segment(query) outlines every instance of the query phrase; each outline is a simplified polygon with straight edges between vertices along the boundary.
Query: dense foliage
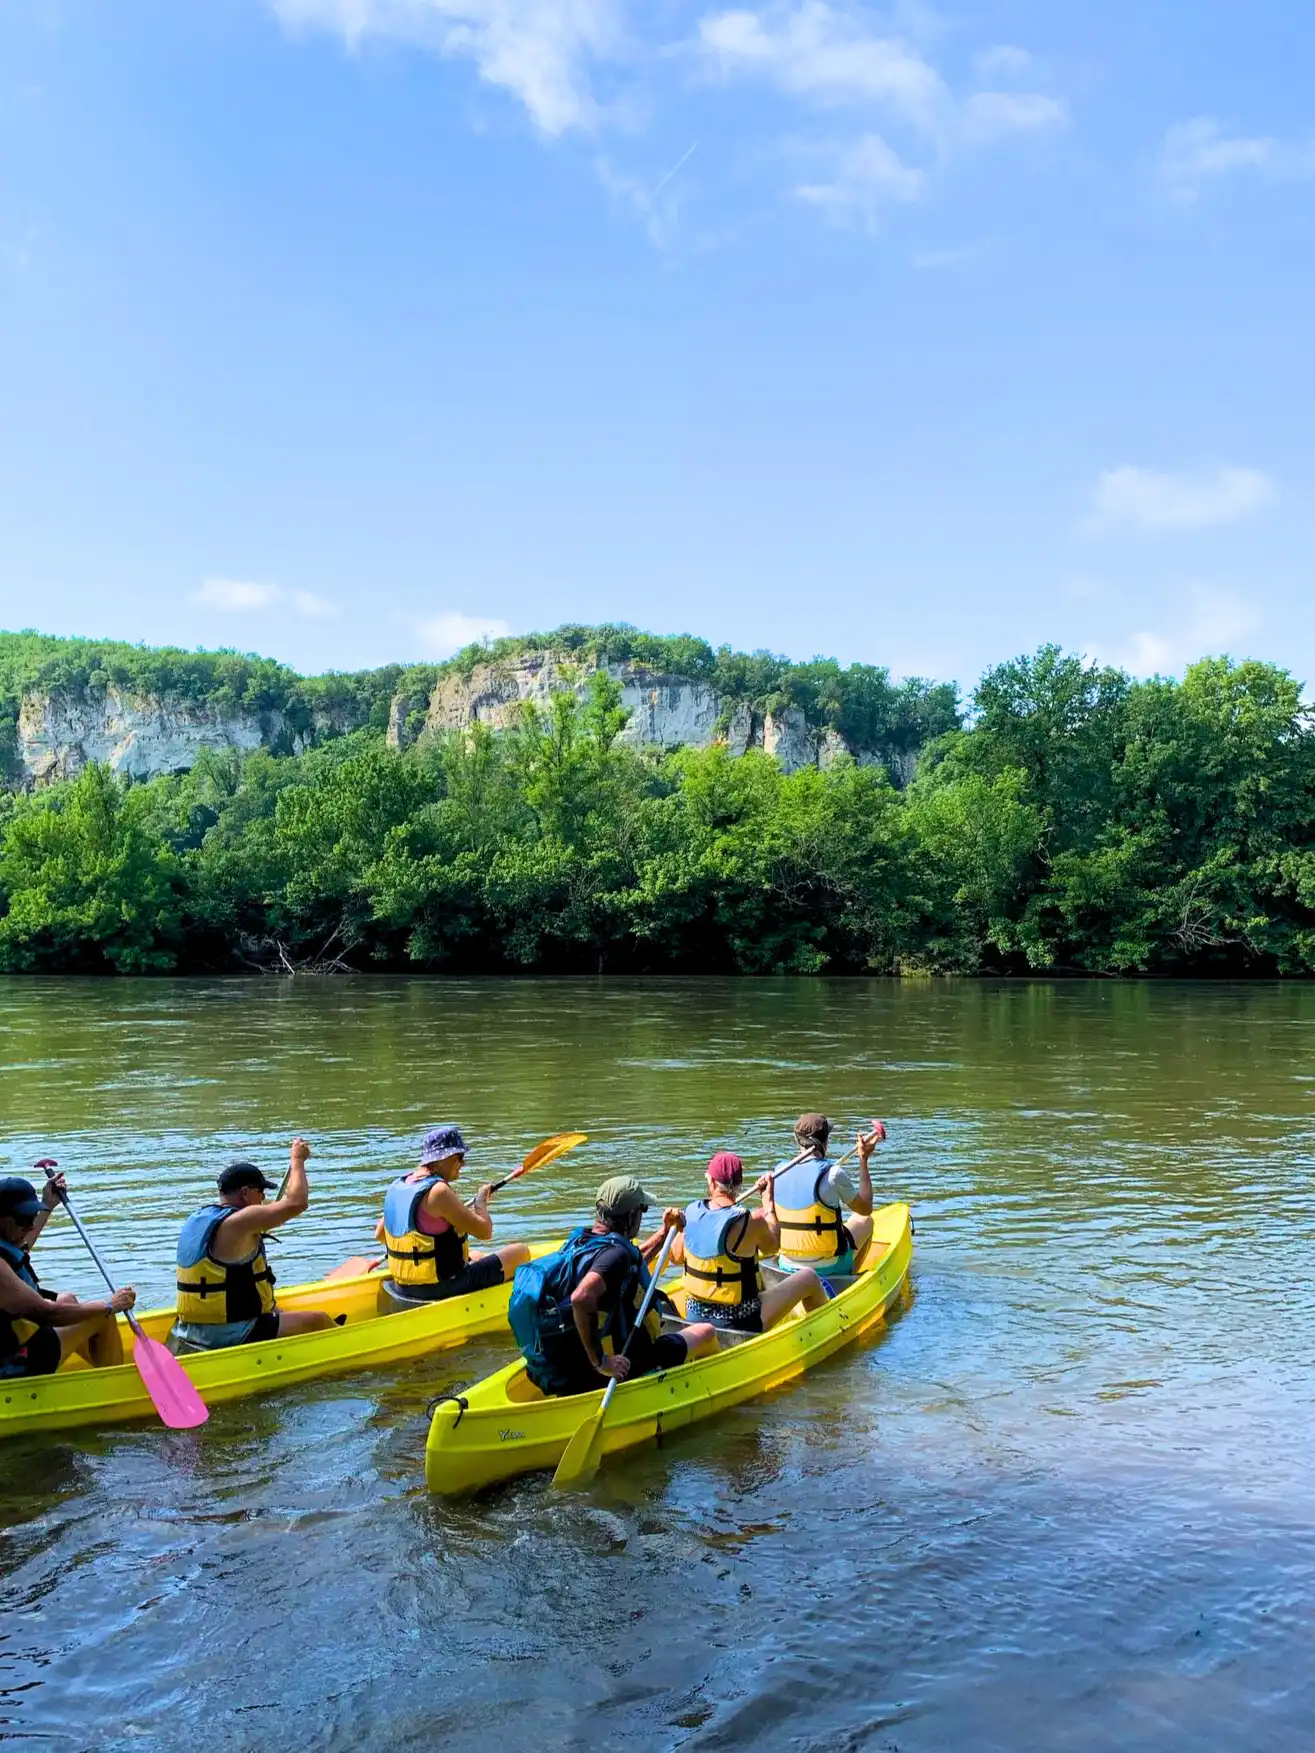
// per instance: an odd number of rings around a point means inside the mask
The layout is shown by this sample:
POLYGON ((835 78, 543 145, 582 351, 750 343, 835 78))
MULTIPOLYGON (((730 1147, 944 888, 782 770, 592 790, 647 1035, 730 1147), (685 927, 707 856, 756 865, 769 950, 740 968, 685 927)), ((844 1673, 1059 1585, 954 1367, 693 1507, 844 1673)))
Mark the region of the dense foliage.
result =
POLYGON ((615 741, 625 721, 614 682, 598 673, 585 702, 565 693, 497 737, 480 728, 397 754, 368 726, 298 757, 206 755, 189 774, 126 787, 100 769, 0 805, 0 967, 11 970, 161 971, 299 965, 337 958, 350 967, 461 970, 776 972, 1055 970, 1096 973, 1304 973, 1315 969, 1315 736, 1291 677, 1267 664, 1206 660, 1176 681, 1139 682, 1049 649, 990 671, 975 692, 970 727, 948 730, 926 749, 912 785, 897 792, 883 768, 849 762, 787 775, 760 752, 734 759, 721 749, 643 755, 615 741))

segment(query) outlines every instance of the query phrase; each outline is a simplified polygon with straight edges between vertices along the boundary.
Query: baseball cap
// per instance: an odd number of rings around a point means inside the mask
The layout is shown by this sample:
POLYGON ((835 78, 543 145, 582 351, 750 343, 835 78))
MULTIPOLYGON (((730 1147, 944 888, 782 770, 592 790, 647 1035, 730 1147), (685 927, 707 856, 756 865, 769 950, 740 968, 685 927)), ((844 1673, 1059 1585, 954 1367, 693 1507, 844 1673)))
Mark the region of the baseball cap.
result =
POLYGON ((744 1166, 741 1157, 725 1150, 715 1154, 708 1163, 707 1170, 708 1178, 720 1185, 731 1187, 737 1186, 743 1178, 744 1166))
POLYGON ((626 1175, 617 1175, 608 1179, 599 1187, 596 1197, 596 1205, 600 1210, 612 1215, 628 1215, 638 1211, 646 1211, 652 1202, 637 1177, 626 1175))
POLYGON ((468 1155, 466 1143, 458 1126, 446 1125, 429 1130, 424 1137, 419 1165, 424 1166, 444 1159, 452 1155, 468 1155))
POLYGON ((42 1208, 42 1203, 32 1183, 22 1177, 8 1176, 0 1178, 0 1214, 20 1218, 34 1217, 42 1208))
POLYGON ((240 1161, 230 1164, 218 1177, 218 1189, 223 1194, 229 1194, 249 1187, 268 1190, 277 1184, 267 1179, 257 1166, 249 1162, 240 1161))
POLYGON ((801 1114, 793 1127, 794 1135, 799 1139, 815 1139, 825 1144, 831 1130, 831 1123, 823 1114, 814 1111, 801 1114))

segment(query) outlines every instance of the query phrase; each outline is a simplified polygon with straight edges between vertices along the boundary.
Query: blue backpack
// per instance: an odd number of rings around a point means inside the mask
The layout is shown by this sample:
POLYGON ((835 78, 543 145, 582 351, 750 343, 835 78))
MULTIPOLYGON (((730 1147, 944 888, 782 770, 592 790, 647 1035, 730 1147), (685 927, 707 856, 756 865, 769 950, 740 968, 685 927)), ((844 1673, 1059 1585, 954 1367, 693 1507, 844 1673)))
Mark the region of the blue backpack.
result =
POLYGON ((568 1300, 583 1274, 581 1269, 598 1250, 619 1241, 615 1234, 598 1235, 589 1227, 582 1227, 572 1232, 560 1250, 520 1266, 514 1274, 508 1317, 513 1334, 526 1360, 532 1363, 543 1361, 543 1341, 575 1332, 568 1300))

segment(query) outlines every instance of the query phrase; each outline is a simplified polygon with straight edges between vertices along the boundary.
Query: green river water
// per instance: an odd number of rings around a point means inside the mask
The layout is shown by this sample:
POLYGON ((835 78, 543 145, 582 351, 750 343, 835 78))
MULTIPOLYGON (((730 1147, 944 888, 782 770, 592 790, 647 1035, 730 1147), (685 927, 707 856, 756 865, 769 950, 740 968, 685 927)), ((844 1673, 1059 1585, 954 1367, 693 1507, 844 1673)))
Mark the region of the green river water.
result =
MULTIPOLYGON (((1315 1416, 1314 986, 670 981, 358 981, 0 982, 0 1121, 8 1173, 54 1154, 103 1250, 149 1306, 171 1300, 175 1231, 235 1152, 280 1173, 294 1132, 312 1139, 312 1212, 285 1232, 275 1264, 288 1285, 367 1248, 382 1189, 429 1125, 455 1119, 473 1143, 471 1184, 567 1126, 590 1132, 588 1147, 499 1196, 499 1237, 549 1238, 586 1214, 599 1180, 634 1168, 662 1199, 693 1198, 708 1154, 731 1145, 758 1167, 785 1154, 795 1111, 888 1120, 878 1190, 913 1202, 918 1230, 909 1305, 879 1336, 778 1394, 605 1467, 589 1495, 562 1498, 535 1476, 469 1502, 431 1502, 422 1487, 426 1399, 504 1362, 509 1344, 485 1341, 423 1362, 220 1406, 196 1434, 139 1424, 0 1446, 0 1740, 44 1750, 417 1749, 708 1748, 929 1750, 1294 1749, 1315 1746, 1315 1416)), ((36 1255, 45 1282, 94 1294, 99 1284, 67 1222, 56 1216, 36 1255)))

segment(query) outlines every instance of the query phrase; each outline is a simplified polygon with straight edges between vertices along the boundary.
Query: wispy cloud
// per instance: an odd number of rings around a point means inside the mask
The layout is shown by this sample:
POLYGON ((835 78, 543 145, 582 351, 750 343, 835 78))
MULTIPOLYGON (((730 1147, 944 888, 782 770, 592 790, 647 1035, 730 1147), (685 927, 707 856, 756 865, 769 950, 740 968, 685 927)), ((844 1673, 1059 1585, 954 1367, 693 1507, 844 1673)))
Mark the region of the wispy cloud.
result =
POLYGON ((828 160, 828 175, 823 179, 798 184, 794 192, 799 200, 821 209, 836 222, 874 224, 883 209, 894 203, 918 201, 927 187, 923 172, 905 165, 879 135, 869 134, 832 148, 814 149, 814 155, 828 160))
POLYGON ((1188 207, 1196 202, 1207 185, 1227 177, 1248 173, 1279 179, 1315 178, 1315 138, 1295 143, 1264 135, 1247 135, 1229 131, 1217 118, 1199 117, 1170 128, 1163 143, 1156 172, 1161 187, 1171 199, 1188 207))
POLYGON ((942 77, 928 61, 902 41, 871 31, 862 15, 840 10, 820 0, 803 0, 797 6, 777 6, 760 13, 744 9, 709 13, 699 23, 697 41, 707 69, 726 78, 756 76, 788 93, 827 105, 879 105, 928 132, 935 129, 950 100, 942 77))
POLYGON ((1014 45, 997 45, 981 52, 975 57, 974 64, 978 77, 984 81, 1025 78, 1032 74, 1036 68, 1036 59, 1027 51, 1014 45))
POLYGON ((1193 530, 1234 522, 1258 512, 1277 496, 1271 477, 1257 469, 1222 466, 1202 472, 1159 471, 1127 465, 1102 473, 1093 489, 1089 514, 1083 526, 1090 534, 1121 525, 1166 530, 1193 530))
POLYGON ((1222 655, 1241 656, 1236 643, 1257 631, 1263 619, 1254 605, 1235 594, 1201 585, 1187 590, 1172 616, 1169 630, 1145 628, 1130 633, 1124 640, 1089 645, 1087 654, 1091 659, 1112 664, 1141 676, 1174 674, 1201 657, 1222 655))
POLYGON ((370 38, 394 39, 433 49, 441 55, 471 59, 484 82, 510 93, 521 102, 537 127, 549 137, 596 126, 601 112, 592 88, 593 70, 623 53, 625 36, 622 0, 268 0, 279 17, 291 28, 322 29, 339 35, 353 50, 370 38))
POLYGON ((446 611, 434 615, 414 618, 412 624, 424 656, 439 661, 470 644, 507 635, 511 629, 506 621, 492 617, 472 616, 454 611, 446 611))
POLYGON ((205 581, 194 595, 193 600, 205 607, 229 614, 263 613, 280 608, 288 609, 304 618, 318 619, 336 617, 340 612, 338 606, 313 592, 301 589, 289 590, 274 584, 244 580, 213 578, 205 581))
POLYGON ((972 145, 985 145, 1015 134, 1034 134, 1066 128, 1069 118, 1066 106, 1057 100, 1039 93, 984 91, 970 96, 962 107, 959 128, 962 138, 972 145))

